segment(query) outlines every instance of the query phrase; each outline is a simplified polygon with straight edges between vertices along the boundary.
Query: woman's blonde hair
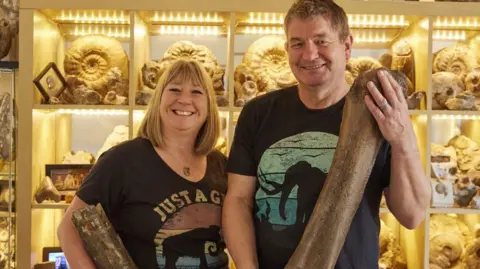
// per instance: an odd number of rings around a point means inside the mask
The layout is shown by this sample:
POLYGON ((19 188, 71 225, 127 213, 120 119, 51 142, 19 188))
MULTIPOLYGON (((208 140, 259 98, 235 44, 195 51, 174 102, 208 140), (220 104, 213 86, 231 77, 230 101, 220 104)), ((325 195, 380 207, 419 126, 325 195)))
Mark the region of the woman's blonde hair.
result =
POLYGON ((208 114, 205 122, 200 129, 195 142, 194 150, 195 154, 202 155, 206 155, 215 148, 220 131, 219 115, 212 80, 204 68, 197 61, 188 59, 179 59, 170 65, 164 73, 160 77, 154 93, 148 105, 146 113, 143 119, 137 135, 150 140, 155 147, 164 147, 164 143, 162 135, 162 131, 160 105, 164 89, 170 83, 175 80, 179 80, 183 82, 191 82, 192 84, 201 86, 205 90, 208 101, 208 114))

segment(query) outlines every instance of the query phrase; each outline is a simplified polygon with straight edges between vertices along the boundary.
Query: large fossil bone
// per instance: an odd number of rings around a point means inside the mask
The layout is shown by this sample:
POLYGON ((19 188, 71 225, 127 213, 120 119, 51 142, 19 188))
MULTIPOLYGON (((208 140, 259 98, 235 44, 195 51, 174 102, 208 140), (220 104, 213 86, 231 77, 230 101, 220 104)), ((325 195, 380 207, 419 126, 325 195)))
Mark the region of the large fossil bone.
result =
MULTIPOLYGON (((341 124, 339 138, 333 161, 326 180, 300 242, 285 269, 315 268, 320 269, 333 269, 337 261, 339 253, 342 247, 354 216, 361 200, 379 149, 384 140, 376 122, 364 102, 365 95, 369 94, 366 85, 368 81, 373 81, 379 90, 383 92, 377 76, 378 69, 374 69, 359 76, 353 84, 347 96, 343 111, 343 119, 341 124)), ((398 71, 393 71, 383 68, 379 69, 389 71, 404 89, 404 95, 406 94, 407 82, 406 76, 398 71)))
POLYGON ((128 253, 121 239, 116 232, 101 205, 102 204, 97 204, 96 206, 90 205, 84 208, 74 211, 72 215, 72 221, 80 236, 84 244, 86 251, 93 261, 98 269, 122 268, 127 269, 136 269, 137 267, 128 253))

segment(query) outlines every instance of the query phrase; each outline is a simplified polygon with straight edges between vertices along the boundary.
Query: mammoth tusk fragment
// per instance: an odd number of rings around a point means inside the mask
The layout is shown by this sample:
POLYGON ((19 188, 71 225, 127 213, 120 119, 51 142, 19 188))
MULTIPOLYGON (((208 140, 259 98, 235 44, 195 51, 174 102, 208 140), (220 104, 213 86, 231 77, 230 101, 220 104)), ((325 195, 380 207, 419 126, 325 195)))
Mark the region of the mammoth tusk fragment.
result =
POLYGON ((407 83, 406 76, 398 71, 393 71, 383 68, 379 68, 362 74, 356 79, 347 95, 343 111, 343 118, 340 129, 339 139, 332 163, 324 185, 300 242, 285 269, 333 269, 336 264, 339 254, 343 246, 353 218, 357 210, 376 159, 378 151, 384 140, 375 120, 364 101, 365 95, 369 94, 366 86, 368 81, 373 81, 379 90, 383 91, 376 74, 379 69, 387 70, 404 89, 405 96, 407 83))

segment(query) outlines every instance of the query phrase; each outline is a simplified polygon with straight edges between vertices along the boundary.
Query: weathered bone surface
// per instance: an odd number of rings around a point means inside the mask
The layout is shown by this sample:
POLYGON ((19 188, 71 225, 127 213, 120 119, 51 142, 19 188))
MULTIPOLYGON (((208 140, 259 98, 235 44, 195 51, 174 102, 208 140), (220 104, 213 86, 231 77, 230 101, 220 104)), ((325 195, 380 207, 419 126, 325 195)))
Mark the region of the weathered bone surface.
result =
MULTIPOLYGON (((366 85, 368 81, 373 81, 379 89, 383 92, 377 76, 377 69, 363 74, 356 79, 346 99, 337 147, 327 178, 301 240, 296 250, 285 268, 290 269, 310 268, 323 269, 333 269, 337 261, 339 253, 343 245, 354 215, 361 200, 379 149, 384 140, 376 122, 364 101, 364 97, 369 94, 366 85)), ((401 72, 388 70, 403 87, 405 96, 407 84, 406 77, 401 72)))
POLYGON ((102 206, 99 203, 97 206, 89 205, 86 207, 73 212, 72 217, 72 221, 78 232, 84 244, 86 251, 95 264, 96 268, 101 269, 121 268, 124 269, 135 269, 137 268, 124 246, 121 240, 103 210, 102 206))

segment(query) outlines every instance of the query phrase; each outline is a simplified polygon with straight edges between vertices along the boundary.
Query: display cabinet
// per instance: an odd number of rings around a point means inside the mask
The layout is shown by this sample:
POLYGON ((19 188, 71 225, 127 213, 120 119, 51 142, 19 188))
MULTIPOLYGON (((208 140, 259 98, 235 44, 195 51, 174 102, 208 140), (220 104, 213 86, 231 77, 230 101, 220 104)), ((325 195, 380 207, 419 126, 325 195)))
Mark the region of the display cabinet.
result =
MULTIPOLYGON (((102 1, 85 0, 80 2, 46 0, 42 1, 23 0, 20 9, 20 87, 24 90, 18 101, 19 113, 17 163, 23 168, 16 174, 22 185, 16 191, 16 217, 19 234, 15 258, 20 269, 45 261, 44 252, 59 246, 56 229, 77 188, 102 151, 122 141, 135 137, 158 78, 170 61, 181 56, 199 60, 205 65, 213 81, 222 122, 222 135, 216 146, 227 155, 234 135, 237 118, 243 107, 251 98, 279 88, 295 84, 284 49, 283 17, 292 1, 247 1, 242 3, 214 0, 205 2, 185 1, 156 2, 140 0, 134 2, 116 1, 114 10, 102 1)), ((409 230, 401 226, 384 205, 380 208, 381 230, 380 240, 382 268, 430 268, 430 260, 443 259, 438 247, 445 246, 465 254, 459 258, 448 257, 454 265, 466 263, 475 246, 475 233, 480 220, 480 202, 477 195, 477 164, 479 112, 476 103, 480 85, 477 72, 480 64, 480 20, 478 3, 467 3, 340 0, 339 4, 346 10, 354 39, 352 58, 347 65, 346 79, 350 82, 360 73, 371 68, 383 66, 402 72, 409 80, 408 96, 410 117, 416 133, 423 166, 434 191, 432 202, 425 219, 417 229, 409 230), (463 237, 454 242, 447 233, 450 229, 463 237)), ((475 253, 470 259, 480 259, 475 253)))
POLYGON ((16 136, 17 128, 16 106, 15 102, 16 96, 16 80, 18 76, 18 62, 0 62, 0 268, 16 268, 15 258, 16 250, 16 239, 17 235, 16 224, 16 210, 15 206, 16 198, 16 171, 17 173, 16 158, 17 153, 16 146, 17 140, 16 136))

